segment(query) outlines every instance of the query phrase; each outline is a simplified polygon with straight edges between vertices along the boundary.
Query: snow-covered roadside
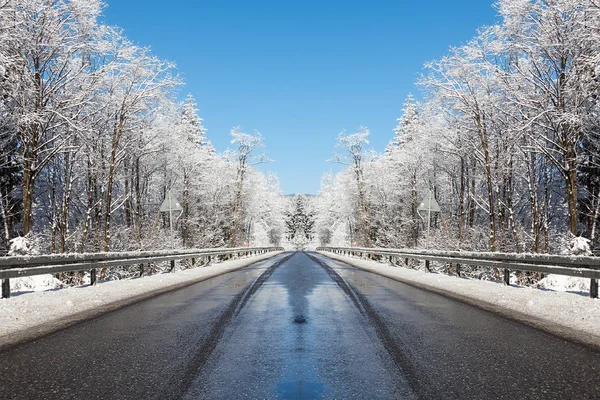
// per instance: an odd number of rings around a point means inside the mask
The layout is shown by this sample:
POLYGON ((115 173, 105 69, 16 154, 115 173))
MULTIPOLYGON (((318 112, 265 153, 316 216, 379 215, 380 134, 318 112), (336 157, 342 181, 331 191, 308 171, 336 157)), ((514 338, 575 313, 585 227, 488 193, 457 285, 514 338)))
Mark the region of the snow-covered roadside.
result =
POLYGON ((468 279, 437 273, 426 273, 421 270, 415 270, 399 267, 392 267, 388 264, 348 257, 326 252, 318 252, 325 256, 383 276, 466 302, 567 338, 600 347, 600 300, 587 297, 582 294, 547 290, 518 286, 507 286, 494 282, 468 279))
POLYGON ((223 274, 278 255, 279 251, 258 256, 223 262, 218 264, 170 273, 164 273, 140 278, 103 282, 95 286, 87 285, 47 291, 22 293, 7 299, 0 299, 0 347, 31 339, 86 319, 91 318, 132 303, 223 274))

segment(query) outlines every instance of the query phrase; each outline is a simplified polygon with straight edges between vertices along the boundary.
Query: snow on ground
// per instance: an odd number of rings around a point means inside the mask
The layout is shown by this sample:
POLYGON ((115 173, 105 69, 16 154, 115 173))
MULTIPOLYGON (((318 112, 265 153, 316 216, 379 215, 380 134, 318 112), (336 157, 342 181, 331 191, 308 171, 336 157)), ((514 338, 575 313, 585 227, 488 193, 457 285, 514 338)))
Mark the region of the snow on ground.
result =
POLYGON ((589 293, 590 283, 590 279, 581 278, 561 275, 549 274, 544 278, 538 282, 537 282, 535 286, 540 288, 553 290, 566 292, 569 291, 574 292, 589 293))
POLYGON ((102 282, 95 286, 88 285, 41 291, 30 292, 31 288, 53 287, 54 282, 45 282, 47 276, 32 277, 29 281, 21 279, 21 292, 13 292, 12 297, 8 299, 0 299, 0 347, 28 339, 33 338, 79 321, 119 308, 124 305, 192 283, 211 278, 249 265, 258 261, 273 257, 280 253, 276 252, 258 256, 228 261, 208 266, 184 270, 173 273, 163 273, 137 278, 102 282))
POLYGON ((520 321, 532 326, 566 337, 596 346, 600 346, 600 299, 590 299, 586 293, 578 292, 579 288, 569 287, 569 280, 562 277, 553 284, 567 290, 577 290, 577 292, 569 292, 519 286, 506 286, 497 282, 460 278, 439 273, 427 273, 423 270, 416 270, 399 267, 393 267, 387 264, 339 255, 327 252, 319 252, 326 256, 347 263, 365 270, 460 300, 520 321))
POLYGON ((65 287, 65 284, 50 274, 40 275, 28 277, 15 278, 10 280, 11 286, 11 293, 18 294, 22 292, 32 292, 52 290, 65 287))

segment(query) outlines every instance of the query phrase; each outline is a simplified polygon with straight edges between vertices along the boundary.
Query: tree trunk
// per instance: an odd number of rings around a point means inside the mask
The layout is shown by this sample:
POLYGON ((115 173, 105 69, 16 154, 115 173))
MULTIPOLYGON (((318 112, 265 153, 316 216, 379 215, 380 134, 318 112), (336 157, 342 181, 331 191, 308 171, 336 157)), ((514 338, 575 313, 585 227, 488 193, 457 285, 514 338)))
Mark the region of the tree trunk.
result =
POLYGON ((522 251, 517 227, 516 223, 515 216, 513 201, 514 196, 513 173, 513 159, 511 156, 509 164, 509 172, 507 178, 506 186, 507 198, 508 211, 509 215, 509 225, 512 231, 513 241, 514 247, 516 252, 519 253, 522 251))
POLYGON ((87 242, 88 232, 91 226, 92 218, 92 213, 94 205, 95 200, 94 196, 95 180, 93 177, 92 172, 91 161, 88 154, 87 165, 87 205, 85 218, 84 225, 81 242, 80 250, 81 254, 85 252, 86 244, 87 242))
POLYGON ((73 156, 70 152, 65 155, 65 161, 63 190, 63 194, 61 208, 60 229, 61 235, 60 250, 61 254, 67 251, 67 245, 66 243, 69 231, 69 210, 73 181, 73 156))
POLYGON ((569 210, 569 226, 570 230, 573 235, 577 235, 577 201, 578 191, 577 172, 577 168, 574 162, 568 162, 569 170, 567 173, 567 179, 566 183, 567 191, 568 206, 569 210))
MULTIPOLYGON (((530 152, 527 155, 526 167, 527 165, 527 180, 531 210, 531 227, 534 240, 534 252, 539 253, 541 249, 541 231, 540 216, 537 179, 538 179, 537 172, 537 158, 535 152, 530 152)), ((525 138, 524 140, 524 146, 528 146, 525 138)))
POLYGON ((142 230, 141 221, 142 210, 142 206, 141 202, 142 196, 140 185, 140 158, 137 156, 135 164, 135 197, 136 195, 135 222, 137 235, 137 239, 138 243, 141 243, 142 230))
POLYGON ((56 252, 57 235, 58 225, 56 198, 56 188, 57 184, 56 177, 56 171, 58 167, 55 162, 53 167, 49 173, 48 179, 50 186, 50 190, 49 197, 50 195, 51 229, 51 238, 50 253, 52 254, 56 252))
POLYGON ((416 170, 413 170, 411 176, 411 234, 410 247, 417 247, 418 243, 418 217, 417 210, 418 206, 417 185, 417 181, 416 170))
POLYGON ((465 162, 464 157, 461 156, 460 165, 460 181, 459 186, 460 184, 459 197, 459 248, 462 244, 464 235, 465 215, 465 162))
POLYGON ((493 177, 492 178, 491 162, 489 154, 487 134, 486 127, 482 123, 479 128, 479 132, 482 149, 484 156, 484 165, 486 176, 487 192, 488 196, 489 208, 490 241, 491 252, 497 251, 496 227, 495 214, 495 207, 493 177))
POLYGON ((119 117, 115 116, 115 125, 114 125, 112 142, 106 190, 105 210, 104 219, 104 251, 106 252, 110 251, 110 242, 111 238, 110 233, 110 228, 112 205, 113 185, 116 172, 117 154, 122 133, 124 121, 123 117, 119 117))
POLYGON ((0 216, 3 222, 3 236, 5 248, 9 249, 8 248, 8 244, 10 239, 10 231, 8 219, 8 215, 7 210, 8 202, 9 201, 5 202, 1 186, 0 189, 0 216))
MULTIPOLYGON (((34 185, 36 176, 36 164, 38 156, 39 134, 38 130, 40 128, 38 123, 34 123, 29 127, 30 131, 26 128, 21 132, 21 136, 23 148, 23 188, 22 192, 23 200, 23 236, 27 235, 33 228, 33 218, 32 214, 34 185)), ((35 103, 35 113, 42 109, 42 77, 40 73, 40 62, 36 59, 33 63, 34 72, 35 94, 36 98, 35 103)))
POLYGON ((241 229, 241 217, 240 213, 241 203, 243 192, 244 174, 244 170, 241 170, 238 175, 238 183, 234 200, 233 213, 232 228, 229 241, 229 247, 235 247, 235 245, 239 244, 239 237, 241 229))
POLYGON ((600 216, 600 192, 597 192, 595 200, 595 204, 593 216, 593 220, 591 230, 590 239, 592 247, 593 249, 595 246, 596 239, 597 233, 597 225, 598 219, 600 216))
POLYGON ((476 186, 476 182, 475 178, 476 174, 476 161, 477 160, 473 159, 473 163, 471 171, 471 185, 470 192, 469 215, 469 227, 472 228, 474 227, 475 219, 475 204, 476 186))
POLYGON ((544 205, 542 217, 542 226, 544 238, 544 253, 550 253, 549 242, 549 214, 552 191, 551 193, 552 176, 551 173, 552 173, 550 165, 545 165, 545 192, 544 205))
POLYGON ((132 224, 132 215, 131 208, 132 210, 131 197, 129 182, 130 176, 126 175, 130 172, 129 168, 128 157, 124 158, 124 167, 125 175, 124 180, 125 202, 124 206, 125 210, 125 220, 127 228, 131 228, 132 224))
POLYGON ((31 170, 31 163, 26 161, 24 163, 22 191, 23 193, 23 235, 27 235, 32 229, 32 211, 33 195, 34 183, 33 174, 31 170))
POLYGON ((186 171, 184 171, 184 187, 182 199, 183 210, 182 233, 182 241, 183 247, 186 247, 188 241, 189 229, 189 181, 190 177, 186 171))
POLYGON ((371 247, 371 239, 369 234, 368 217, 368 208, 366 202, 366 196, 362 182, 359 179, 359 191, 358 189, 361 218, 361 229, 365 247, 371 247))

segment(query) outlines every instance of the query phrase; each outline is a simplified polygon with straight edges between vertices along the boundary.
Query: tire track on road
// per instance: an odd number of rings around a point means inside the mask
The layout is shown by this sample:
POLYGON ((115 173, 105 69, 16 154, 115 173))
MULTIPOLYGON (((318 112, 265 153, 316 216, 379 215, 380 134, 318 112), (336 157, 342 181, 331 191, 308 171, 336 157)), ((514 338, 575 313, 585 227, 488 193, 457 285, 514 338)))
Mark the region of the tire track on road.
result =
POLYGON ((307 256, 324 268, 334 282, 339 286, 355 305, 361 313, 370 321, 372 326, 374 326, 378 336, 397 367, 406 378, 414 392, 418 394, 420 398, 436 398, 436 393, 434 393, 427 377, 419 376, 409 359, 406 352, 404 352, 400 342, 399 344, 383 319, 372 306, 364 295, 350 285, 330 266, 324 261, 312 254, 306 253, 307 256))
MULTIPOLYGON (((173 377, 172 381, 164 387, 169 389, 168 395, 172 396, 172 388, 177 386, 178 390, 177 397, 181 397, 188 389, 192 383, 194 378, 203 367, 217 345, 223 334, 227 326, 235 316, 239 314, 250 299, 269 278, 277 268, 291 258, 295 253, 291 253, 276 262, 268 268, 251 284, 243 291, 236 295, 229 305, 220 315, 217 319, 209 334, 199 340, 197 347, 198 351, 188 356, 189 360, 186 363, 185 371, 183 375, 183 379, 179 379, 179 374, 173 377)), ((160 392, 155 398, 164 398, 165 393, 160 392)))

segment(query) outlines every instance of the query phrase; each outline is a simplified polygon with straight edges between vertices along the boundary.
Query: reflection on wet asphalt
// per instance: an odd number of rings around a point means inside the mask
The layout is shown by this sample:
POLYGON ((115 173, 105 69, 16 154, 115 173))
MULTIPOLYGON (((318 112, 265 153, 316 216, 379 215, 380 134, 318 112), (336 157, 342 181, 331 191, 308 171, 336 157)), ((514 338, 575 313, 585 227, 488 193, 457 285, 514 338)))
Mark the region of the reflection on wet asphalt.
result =
POLYGON ((145 398, 166 399, 314 399, 478 399, 485 398, 530 399, 599 398, 598 351, 564 340, 467 305, 358 269, 313 253, 284 253, 266 261, 133 305, 0 353, 0 398, 101 399, 145 398))
POLYGON ((297 253, 278 268, 226 330, 206 365, 194 381, 185 397, 189 399, 202 398, 211 399, 266 398, 312 399, 317 398, 364 399, 415 398, 406 380, 378 338, 376 330, 322 267, 303 253, 297 253))

